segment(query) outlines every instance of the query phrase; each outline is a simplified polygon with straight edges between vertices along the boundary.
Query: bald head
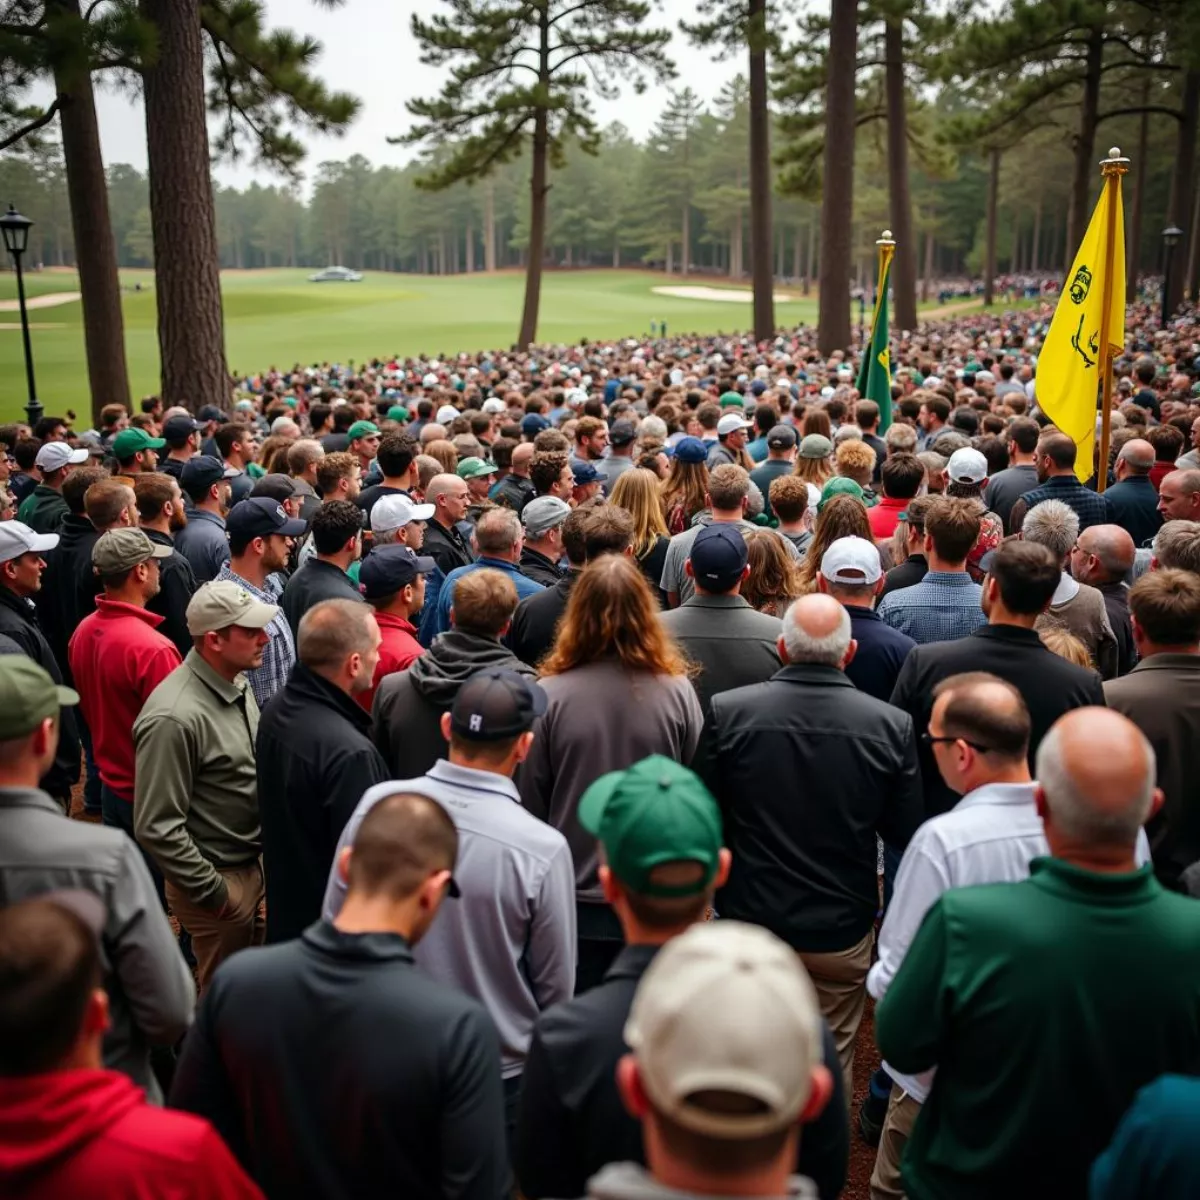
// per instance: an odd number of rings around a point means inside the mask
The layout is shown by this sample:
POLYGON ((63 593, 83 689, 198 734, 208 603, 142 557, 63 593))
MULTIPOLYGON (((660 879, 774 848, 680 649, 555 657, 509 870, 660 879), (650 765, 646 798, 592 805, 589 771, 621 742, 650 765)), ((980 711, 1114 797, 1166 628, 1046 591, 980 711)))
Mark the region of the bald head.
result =
POLYGON ((511 460, 511 469, 514 474, 528 476, 531 463, 536 450, 532 442, 522 442, 513 449, 511 460))
POLYGON ((1047 838, 1053 834, 1077 847, 1094 849, 1133 848, 1139 830, 1152 812, 1156 766, 1154 751, 1141 731, 1129 719, 1108 708, 1090 707, 1073 710, 1060 718, 1043 740, 1037 752, 1037 778, 1047 811, 1047 838))
POLYGON ((1123 445, 1117 457, 1117 461, 1125 463, 1132 474, 1140 475, 1148 474, 1153 467, 1155 460, 1155 450, 1151 443, 1143 439, 1132 439, 1123 445))
POLYGON ((1134 564, 1136 548, 1131 535, 1121 526, 1109 524, 1090 527, 1079 534, 1077 541, 1078 551, 1072 562, 1074 575, 1079 581, 1093 584, 1112 582, 1124 578, 1134 564))
POLYGON ((439 498, 446 496, 453 496, 467 493, 467 483, 455 474, 442 473, 433 477, 426 488, 425 495, 426 503, 436 504, 439 498))
POLYGON ((783 619, 782 649, 787 662, 843 667, 852 657, 851 647, 852 641, 850 617, 846 608, 831 596, 823 594, 803 596, 792 605, 783 619))
POLYGON ((420 435, 420 442, 423 447, 436 440, 441 440, 446 438, 446 430, 444 426, 434 423, 430 423, 422 428, 420 435))

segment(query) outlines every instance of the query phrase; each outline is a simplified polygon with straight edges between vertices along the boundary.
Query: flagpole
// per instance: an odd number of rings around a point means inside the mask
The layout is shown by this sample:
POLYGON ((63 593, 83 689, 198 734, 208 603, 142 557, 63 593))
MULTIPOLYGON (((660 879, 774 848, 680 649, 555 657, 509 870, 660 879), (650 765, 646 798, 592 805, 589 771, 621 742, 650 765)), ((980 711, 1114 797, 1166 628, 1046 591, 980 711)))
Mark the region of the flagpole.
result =
POLYGON ((876 244, 879 248, 878 271, 878 279, 876 293, 876 314, 873 320, 872 333, 874 330, 874 326, 880 306, 879 299, 887 264, 894 252, 895 246, 891 231, 885 229, 880 238, 876 240, 876 244))
POLYGON ((1121 177, 1128 171, 1129 159, 1121 156, 1119 148, 1111 147, 1107 158, 1100 163, 1108 196, 1101 320, 1099 334, 1103 365, 1102 384, 1101 440, 1097 469, 1097 493, 1104 494, 1107 483, 1111 423, 1112 371, 1112 351, 1110 343, 1112 292, 1112 273, 1114 268, 1116 219, 1121 177))

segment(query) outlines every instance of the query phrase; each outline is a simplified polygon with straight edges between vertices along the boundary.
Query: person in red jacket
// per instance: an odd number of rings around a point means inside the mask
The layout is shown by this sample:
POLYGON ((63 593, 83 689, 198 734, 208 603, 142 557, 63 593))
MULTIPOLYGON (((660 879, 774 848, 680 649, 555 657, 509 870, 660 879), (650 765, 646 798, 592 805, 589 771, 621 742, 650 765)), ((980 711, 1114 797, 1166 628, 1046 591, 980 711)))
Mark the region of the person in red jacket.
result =
POLYGON ((360 591, 374 610, 382 638, 378 662, 371 687, 357 696, 359 703, 370 713, 375 692, 384 677, 408 668, 425 650, 418 641, 414 619, 418 619, 425 602, 426 576, 437 567, 433 558, 419 556, 407 545, 392 544, 375 549, 363 562, 359 575, 360 591))
POLYGON ((191 1115, 149 1106, 142 1092, 125 1075, 102 1068, 101 1040, 108 1023, 107 999, 102 984, 96 929, 105 921, 102 903, 89 892, 56 893, 0 909, 0 1194, 8 1200, 259 1200, 263 1197, 208 1122, 191 1115))

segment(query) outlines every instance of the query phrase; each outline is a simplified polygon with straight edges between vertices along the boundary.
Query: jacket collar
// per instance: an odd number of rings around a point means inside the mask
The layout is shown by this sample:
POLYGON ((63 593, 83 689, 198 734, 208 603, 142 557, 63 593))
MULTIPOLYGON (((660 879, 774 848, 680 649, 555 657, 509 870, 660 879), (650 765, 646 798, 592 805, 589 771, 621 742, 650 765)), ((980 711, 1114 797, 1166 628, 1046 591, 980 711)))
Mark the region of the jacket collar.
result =
POLYGON ((400 615, 376 610, 375 615, 378 626, 382 629, 392 629, 408 633, 415 636, 417 632, 416 627, 407 619, 400 615))
POLYGON ((1038 634, 1033 630, 1019 626, 1004 624, 993 625, 989 624, 974 631, 970 636, 1022 645, 1037 646, 1041 647, 1042 643, 1038 634))
POLYGON ((189 506, 187 509, 188 523, 196 521, 206 521, 216 525, 223 530, 225 529, 225 522, 223 518, 216 514, 206 509, 197 509, 189 506))
POLYGON ((150 540, 156 544, 163 545, 174 546, 174 539, 170 534, 166 534, 151 528, 142 528, 150 540))
POLYGON ((1084 485, 1073 475, 1050 476, 1042 486, 1057 490, 1072 490, 1083 489, 1084 485))
POLYGON ((996 806, 1033 807, 1035 803, 1034 798, 1035 782, 1027 783, 996 783, 983 785, 964 795, 955 806, 955 810, 988 805, 996 806))
POLYGON ((839 668, 819 664, 801 663, 788 663, 772 676, 772 681, 778 681, 819 686, 844 687, 855 691, 855 686, 839 668))
POLYGON ((519 575, 520 573, 516 564, 509 561, 491 557, 486 555, 480 555, 474 565, 499 570, 512 575, 519 575))
POLYGON ((371 726, 371 715, 339 688, 303 664, 298 662, 293 667, 286 685, 287 691, 300 698, 333 710, 352 723, 359 732, 366 736, 371 726))
POLYGON ((104 596, 98 596, 95 601, 97 613, 107 619, 132 618, 140 620, 154 629, 165 621, 165 617, 153 613, 142 607, 124 602, 110 600, 104 596))
POLYGON ((739 594, 712 594, 702 595, 695 593, 680 607, 687 608, 724 609, 751 609, 749 603, 739 594))
POLYGON ((520 795, 511 778, 491 772, 475 769, 452 763, 441 757, 427 773, 426 778, 457 788, 475 791, 483 791, 495 793, 520 804, 520 795))
POLYGON ((32 601, 18 595, 5 587, 0 586, 0 606, 6 607, 20 615, 22 619, 31 624, 37 625, 35 607, 32 601))
POLYGON ((392 961, 411 964, 414 960, 412 951, 407 941, 401 935, 387 932, 357 933, 345 933, 330 922, 318 921, 308 927, 301 936, 305 945, 324 955, 337 959, 382 962, 392 961))
POLYGON ((1124 480, 1120 480, 1114 487, 1123 485, 1131 488, 1136 487, 1145 490, 1154 490, 1153 482, 1149 474, 1145 475, 1139 475, 1127 476, 1124 480))
POLYGON ((1166 670, 1196 672, 1200 672, 1200 655, 1195 655, 1183 653, 1160 653, 1141 659, 1130 674, 1157 670, 1166 670))
POLYGON ((627 944, 622 948, 604 976, 604 982, 626 979, 635 981, 641 978, 661 948, 660 946, 643 944, 627 944))
POLYGON ((1152 865, 1148 864, 1131 872, 1113 874, 1090 871, 1053 857, 1047 856, 1034 859, 1030 865, 1031 878, 1037 886, 1063 898, 1092 905, 1125 907, 1152 899, 1162 890, 1153 873, 1152 865))
POLYGON ((539 551, 530 547, 524 547, 521 556, 522 562, 529 560, 537 564, 543 564, 558 571, 558 563, 539 551))
POLYGON ((857 621, 883 623, 882 619, 874 608, 870 608, 858 605, 847 605, 846 607, 851 619, 852 626, 857 621))
POLYGON ((214 692, 227 704, 237 703, 244 700, 248 687, 244 674, 239 674, 234 682, 230 682, 220 675, 193 648, 185 657, 184 664, 194 675, 214 692))
POLYGON ((37 788, 0 787, 0 808, 36 808, 51 812, 59 816, 63 816, 63 809, 49 794, 37 788))

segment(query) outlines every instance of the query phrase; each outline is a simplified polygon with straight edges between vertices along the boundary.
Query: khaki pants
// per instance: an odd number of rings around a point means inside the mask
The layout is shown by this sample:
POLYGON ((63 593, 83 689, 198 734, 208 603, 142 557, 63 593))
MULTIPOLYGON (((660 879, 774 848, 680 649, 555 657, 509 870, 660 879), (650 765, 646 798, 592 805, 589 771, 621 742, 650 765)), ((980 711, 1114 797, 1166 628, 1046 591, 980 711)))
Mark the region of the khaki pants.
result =
POLYGON ((870 1182, 870 1200, 903 1200, 905 1195, 901 1181, 900 1169, 904 1148, 911 1135, 916 1118, 921 1109, 921 1104, 893 1082, 875 1165, 870 1182))
POLYGON ((843 1073, 845 1093, 849 1104, 853 1095, 854 1042, 865 1008, 866 991, 865 984, 871 963, 874 935, 872 930, 862 941, 843 951, 820 953, 802 952, 800 956, 815 988, 821 1012, 828 1023, 836 1046, 843 1073))
POLYGON ((168 880, 165 886, 167 902, 183 927, 191 934, 200 992, 204 991, 220 963, 237 951, 253 945, 262 945, 265 935, 265 924, 260 918, 260 908, 265 893, 261 864, 255 862, 247 866, 234 869, 218 869, 226 883, 229 895, 226 907, 219 913, 196 904, 168 880))

